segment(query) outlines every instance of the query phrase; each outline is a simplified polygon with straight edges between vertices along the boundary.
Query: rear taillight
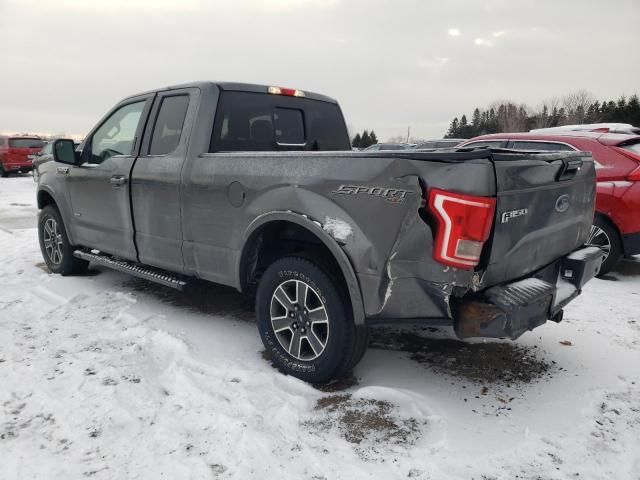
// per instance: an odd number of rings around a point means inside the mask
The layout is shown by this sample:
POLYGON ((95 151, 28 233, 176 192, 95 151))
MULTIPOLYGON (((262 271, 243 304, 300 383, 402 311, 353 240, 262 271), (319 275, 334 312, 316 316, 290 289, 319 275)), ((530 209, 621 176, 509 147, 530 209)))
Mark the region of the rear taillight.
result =
POLYGON ((464 269, 472 269, 479 263, 483 247, 490 234, 493 223, 496 202, 494 198, 473 196, 449 192, 437 189, 430 189, 428 199, 428 208, 437 221, 436 235, 433 256, 436 261, 451 266, 464 269))
POLYGON ((630 181, 636 181, 640 182, 640 166, 636 168, 630 173, 626 176, 626 179, 630 181))
MULTIPOLYGON (((624 148, 618 147, 612 147, 614 150, 628 158, 640 163, 640 155, 624 148)), ((626 180, 633 181, 640 181, 640 166, 638 166, 627 175, 625 177, 626 180)))

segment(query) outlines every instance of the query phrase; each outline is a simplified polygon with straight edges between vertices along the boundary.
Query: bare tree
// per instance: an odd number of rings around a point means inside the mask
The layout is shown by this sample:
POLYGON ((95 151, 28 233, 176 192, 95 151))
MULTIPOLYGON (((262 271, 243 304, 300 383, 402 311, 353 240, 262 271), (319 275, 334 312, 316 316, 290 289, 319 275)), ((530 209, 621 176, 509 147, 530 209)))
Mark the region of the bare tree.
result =
POLYGON ((580 124, 585 123, 586 114, 590 105, 594 102, 595 98, 589 91, 583 89, 566 95, 562 99, 562 105, 565 111, 566 117, 566 122, 569 124, 580 124))

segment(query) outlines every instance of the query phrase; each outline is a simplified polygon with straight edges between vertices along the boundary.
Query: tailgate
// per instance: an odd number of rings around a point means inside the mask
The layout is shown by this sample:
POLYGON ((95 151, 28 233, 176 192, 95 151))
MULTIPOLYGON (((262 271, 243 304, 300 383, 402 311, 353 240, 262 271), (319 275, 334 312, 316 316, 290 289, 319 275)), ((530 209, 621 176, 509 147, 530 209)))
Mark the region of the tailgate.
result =
POLYGON ((543 153, 519 151, 493 152, 493 162, 495 167, 497 191, 496 214, 484 284, 488 286, 519 278, 546 265, 578 248, 586 241, 593 220, 595 200, 595 168, 590 154, 583 152, 565 152, 543 153))
POLYGON ((6 156, 8 163, 12 163, 27 164, 31 162, 29 156, 39 152, 42 148, 16 148, 14 147, 9 149, 6 156))

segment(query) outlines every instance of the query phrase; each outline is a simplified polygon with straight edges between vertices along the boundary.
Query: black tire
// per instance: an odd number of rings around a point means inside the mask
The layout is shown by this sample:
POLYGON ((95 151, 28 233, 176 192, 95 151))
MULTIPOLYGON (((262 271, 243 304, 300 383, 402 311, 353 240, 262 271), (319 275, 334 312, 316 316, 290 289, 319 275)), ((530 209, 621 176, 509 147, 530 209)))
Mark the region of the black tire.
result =
POLYGON ((0 176, 3 178, 7 178, 9 174, 9 172, 5 170, 3 165, 4 164, 0 163, 0 176))
POLYGON ((77 258, 73 255, 74 247, 69 243, 65 227, 60 214, 56 206, 52 205, 47 205, 39 212, 38 233, 41 251, 44 260, 49 270, 53 273, 64 275, 69 275, 82 273, 86 271, 90 262, 77 258))
POLYGON ((590 237, 586 245, 591 246, 597 246, 603 248, 607 256, 597 276, 600 277, 605 275, 614 269, 622 257, 622 245, 618 231, 609 221, 597 215, 594 220, 590 237))
POLYGON ((340 376, 347 374, 361 361, 365 354, 368 347, 369 339, 369 329, 365 326, 356 326, 355 331, 355 344, 352 355, 349 361, 345 363, 345 368, 340 374, 340 376))
POLYGON ((314 384, 323 384, 340 377, 355 361, 358 337, 353 321, 350 307, 343 299, 335 282, 320 268, 309 260, 296 257, 283 257, 267 268, 262 277, 256 295, 256 309, 258 326, 263 343, 274 365, 283 372, 314 384), (305 292, 304 301, 299 302, 298 288, 305 292), (276 332, 274 324, 282 327, 276 332), (310 341, 313 333, 315 342, 310 341), (313 343, 320 348, 313 348, 313 343))

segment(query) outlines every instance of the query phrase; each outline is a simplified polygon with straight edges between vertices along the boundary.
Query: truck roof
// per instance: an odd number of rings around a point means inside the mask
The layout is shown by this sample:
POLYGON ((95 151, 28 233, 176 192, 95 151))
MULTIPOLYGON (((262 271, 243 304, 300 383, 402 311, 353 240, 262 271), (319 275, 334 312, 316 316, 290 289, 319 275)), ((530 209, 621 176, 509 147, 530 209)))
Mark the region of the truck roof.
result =
MULTIPOLYGON (((199 81, 163 87, 146 91, 127 97, 132 98, 145 94, 172 90, 186 88, 192 88, 207 89, 218 88, 225 91, 238 91, 260 93, 268 93, 269 87, 274 86, 282 87, 278 85, 264 85, 236 82, 214 81, 199 81)), ((337 100, 327 96, 305 90, 300 90, 304 92, 304 98, 337 104, 337 100)))

